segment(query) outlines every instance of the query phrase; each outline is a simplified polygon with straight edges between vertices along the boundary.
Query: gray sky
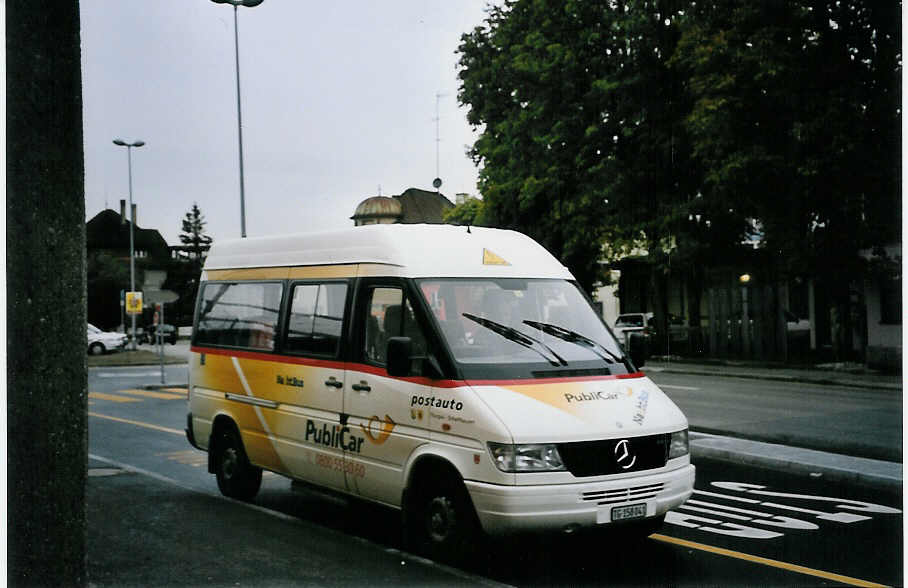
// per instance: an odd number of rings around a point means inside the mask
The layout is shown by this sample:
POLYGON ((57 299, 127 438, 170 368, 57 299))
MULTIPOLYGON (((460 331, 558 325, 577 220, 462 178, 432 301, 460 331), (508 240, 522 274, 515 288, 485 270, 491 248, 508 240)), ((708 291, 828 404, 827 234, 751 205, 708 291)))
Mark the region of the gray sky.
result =
MULTIPOLYGON (((429 189, 436 174, 436 93, 440 92, 440 171, 443 193, 453 201, 455 192, 476 193, 477 170, 465 153, 476 138, 466 121, 466 109, 457 107, 456 49, 461 35, 483 22, 487 0, 413 0, 321 2, 266 0, 256 8, 239 8, 239 29, 247 235, 252 236, 348 227, 355 206, 367 196, 398 194, 409 187, 429 189)), ((215 240, 241 236, 233 21, 233 7, 204 0, 81 0, 86 210, 88 220, 106 207, 119 211, 119 200, 128 198, 127 149, 111 144, 114 138, 146 141, 146 146, 133 150, 133 197, 138 206, 138 226, 158 229, 171 246, 179 244, 180 222, 195 200, 208 220, 207 231, 215 240)))

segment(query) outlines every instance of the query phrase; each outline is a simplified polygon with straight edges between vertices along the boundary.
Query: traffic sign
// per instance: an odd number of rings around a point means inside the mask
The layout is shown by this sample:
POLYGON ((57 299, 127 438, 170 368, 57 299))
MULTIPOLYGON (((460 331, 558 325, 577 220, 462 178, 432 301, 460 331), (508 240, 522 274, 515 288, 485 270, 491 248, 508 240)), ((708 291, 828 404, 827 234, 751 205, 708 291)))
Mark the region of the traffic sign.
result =
POLYGON ((175 292, 171 290, 149 290, 145 292, 145 297, 149 304, 167 303, 171 303, 179 299, 179 295, 175 292))
POLYGON ((143 292, 126 292, 125 296, 126 298, 126 313, 132 315, 141 314, 143 309, 143 292))

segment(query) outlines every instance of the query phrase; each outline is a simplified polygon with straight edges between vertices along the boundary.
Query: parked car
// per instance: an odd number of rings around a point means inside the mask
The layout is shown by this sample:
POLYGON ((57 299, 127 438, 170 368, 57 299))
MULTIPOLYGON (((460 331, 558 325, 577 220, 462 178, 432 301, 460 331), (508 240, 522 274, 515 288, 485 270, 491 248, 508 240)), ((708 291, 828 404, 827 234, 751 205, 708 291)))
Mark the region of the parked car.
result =
POLYGON ((89 354, 94 355, 100 355, 110 351, 117 351, 121 350, 125 347, 127 340, 127 335, 122 333, 110 332, 106 332, 87 322, 87 349, 89 354))
POLYGON ((163 335, 164 342, 174 345, 178 338, 178 330, 174 325, 168 324, 161 325, 151 325, 145 330, 146 338, 146 342, 153 344, 157 344, 157 329, 160 328, 163 335))
POLYGON ((800 318, 790 311, 788 310, 783 310, 786 321, 786 327, 789 335, 805 337, 809 337, 811 327, 809 319, 800 318))
POLYGON ((613 328, 613 332, 620 342, 626 345, 629 333, 634 332, 643 332, 645 338, 649 338, 654 332, 654 315, 651 313, 626 313, 618 316, 613 328))

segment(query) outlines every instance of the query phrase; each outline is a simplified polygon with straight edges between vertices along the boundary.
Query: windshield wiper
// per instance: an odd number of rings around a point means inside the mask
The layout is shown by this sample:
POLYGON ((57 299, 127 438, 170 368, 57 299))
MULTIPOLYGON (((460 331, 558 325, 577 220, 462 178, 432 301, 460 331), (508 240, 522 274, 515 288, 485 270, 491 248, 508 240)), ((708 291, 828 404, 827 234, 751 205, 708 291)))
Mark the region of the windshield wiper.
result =
POLYGON ((528 320, 524 320, 523 323, 528 325, 556 338, 579 345, 588 349, 609 363, 623 363, 623 360, 617 355, 597 342, 571 330, 552 324, 528 320))
POLYGON ((548 346, 540 341, 513 328, 469 313, 461 313, 467 318, 513 342, 535 351, 545 358, 551 365, 558 366, 566 366, 567 362, 548 346), (540 350, 538 346, 542 347, 558 360, 553 360, 540 350))

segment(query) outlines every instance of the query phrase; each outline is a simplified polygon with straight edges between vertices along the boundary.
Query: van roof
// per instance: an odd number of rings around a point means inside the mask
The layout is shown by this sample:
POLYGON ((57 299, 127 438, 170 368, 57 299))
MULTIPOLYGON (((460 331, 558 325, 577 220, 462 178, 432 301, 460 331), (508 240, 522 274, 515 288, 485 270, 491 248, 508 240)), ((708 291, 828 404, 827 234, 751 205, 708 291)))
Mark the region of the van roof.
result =
POLYGON ((448 225, 410 224, 365 225, 341 230, 217 241, 213 244, 205 263, 205 270, 339 265, 344 264, 380 264, 396 266, 401 270, 396 274, 411 277, 505 277, 573 279, 569 271, 545 249, 526 235, 508 230, 448 225))

